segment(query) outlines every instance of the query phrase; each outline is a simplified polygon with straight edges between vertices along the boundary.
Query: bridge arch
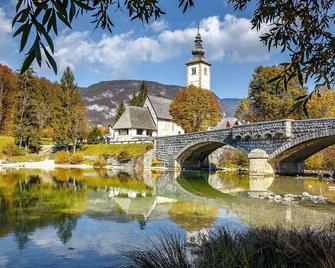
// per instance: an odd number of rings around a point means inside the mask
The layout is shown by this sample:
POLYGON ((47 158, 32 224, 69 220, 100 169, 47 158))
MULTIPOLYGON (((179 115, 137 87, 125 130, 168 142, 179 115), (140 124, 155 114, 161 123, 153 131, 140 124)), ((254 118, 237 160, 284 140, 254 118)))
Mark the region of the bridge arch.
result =
POLYGON ((176 155, 175 160, 177 167, 194 168, 200 168, 209 166, 208 160, 208 156, 213 152, 219 148, 225 145, 229 145, 245 153, 249 153, 245 149, 235 144, 231 144, 226 142, 224 142, 218 139, 208 138, 203 138, 205 139, 200 139, 192 142, 183 147, 176 155))
POLYGON ((330 128, 317 131, 288 141, 272 153, 269 156, 278 173, 285 174, 298 174, 304 172, 304 161, 311 156, 316 153, 330 146, 335 144, 335 128, 330 128))

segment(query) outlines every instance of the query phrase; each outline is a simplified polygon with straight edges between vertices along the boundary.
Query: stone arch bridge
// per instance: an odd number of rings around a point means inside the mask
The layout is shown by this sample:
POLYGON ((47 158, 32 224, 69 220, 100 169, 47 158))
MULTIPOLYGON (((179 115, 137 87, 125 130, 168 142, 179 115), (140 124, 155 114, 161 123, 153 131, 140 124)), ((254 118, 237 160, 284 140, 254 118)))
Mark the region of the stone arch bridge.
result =
POLYGON ((208 157, 213 151, 224 145, 229 145, 247 154, 250 161, 250 175, 271 175, 275 172, 290 175, 304 173, 304 160, 321 150, 331 145, 335 144, 335 118, 331 119, 293 120, 284 120, 258 123, 235 126, 233 128, 216 130, 173 136, 159 137, 155 138, 156 157, 160 161, 161 165, 170 168, 176 168, 197 169, 204 168, 209 166, 208 157))

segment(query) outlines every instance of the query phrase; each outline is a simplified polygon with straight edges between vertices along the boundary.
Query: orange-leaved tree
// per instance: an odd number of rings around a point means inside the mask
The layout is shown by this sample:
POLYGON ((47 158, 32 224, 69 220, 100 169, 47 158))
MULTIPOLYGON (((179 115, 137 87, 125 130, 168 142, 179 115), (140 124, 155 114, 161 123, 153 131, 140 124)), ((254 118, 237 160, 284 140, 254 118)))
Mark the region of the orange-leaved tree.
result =
POLYGON ((221 108, 219 103, 215 95, 211 91, 197 87, 191 85, 181 90, 176 96, 170 106, 170 112, 172 116, 173 121, 184 129, 186 133, 201 131, 206 131, 210 127, 214 127, 220 121, 221 117, 221 108))

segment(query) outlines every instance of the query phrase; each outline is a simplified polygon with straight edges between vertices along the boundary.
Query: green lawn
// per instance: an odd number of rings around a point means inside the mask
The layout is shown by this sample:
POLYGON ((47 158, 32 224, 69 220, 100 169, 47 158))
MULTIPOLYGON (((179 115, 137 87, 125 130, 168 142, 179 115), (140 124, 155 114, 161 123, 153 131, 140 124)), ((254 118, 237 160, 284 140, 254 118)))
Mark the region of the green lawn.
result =
POLYGON ((9 160, 15 162, 37 162, 42 161, 44 160, 46 156, 45 155, 37 154, 26 154, 28 155, 16 156, 11 156, 6 158, 9 160))
POLYGON ((129 154, 133 156, 138 156, 144 154, 147 150, 147 144, 98 144, 94 145, 85 145, 80 148, 80 152, 85 156, 97 156, 107 154, 113 156, 117 156, 120 152, 124 150, 128 151, 129 154))
MULTIPOLYGON (((4 156, 7 160, 17 162, 30 162, 41 161, 45 159, 47 155, 43 154, 25 154, 27 155, 13 156, 4 156)), ((1 159, 1 155, 2 149, 5 144, 12 143, 14 144, 14 137, 10 136, 0 136, 0 157, 1 159)), ((50 139, 42 139, 42 144, 45 145, 50 144, 50 139)))

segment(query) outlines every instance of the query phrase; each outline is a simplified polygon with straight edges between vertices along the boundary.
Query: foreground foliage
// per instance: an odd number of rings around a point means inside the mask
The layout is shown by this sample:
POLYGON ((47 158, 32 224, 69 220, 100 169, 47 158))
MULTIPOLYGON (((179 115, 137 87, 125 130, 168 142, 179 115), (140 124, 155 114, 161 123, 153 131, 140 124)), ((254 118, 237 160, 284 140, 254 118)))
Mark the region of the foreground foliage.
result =
POLYGON ((335 221, 318 229, 307 226, 300 230, 292 228, 286 229, 279 226, 274 228, 266 227, 253 227, 238 233, 233 233, 224 227, 218 227, 208 233, 201 233, 199 237, 192 241, 188 241, 179 235, 166 233, 158 237, 158 242, 152 242, 152 245, 148 246, 144 249, 137 249, 127 255, 135 267, 237 267, 331 267, 335 267, 335 221))

